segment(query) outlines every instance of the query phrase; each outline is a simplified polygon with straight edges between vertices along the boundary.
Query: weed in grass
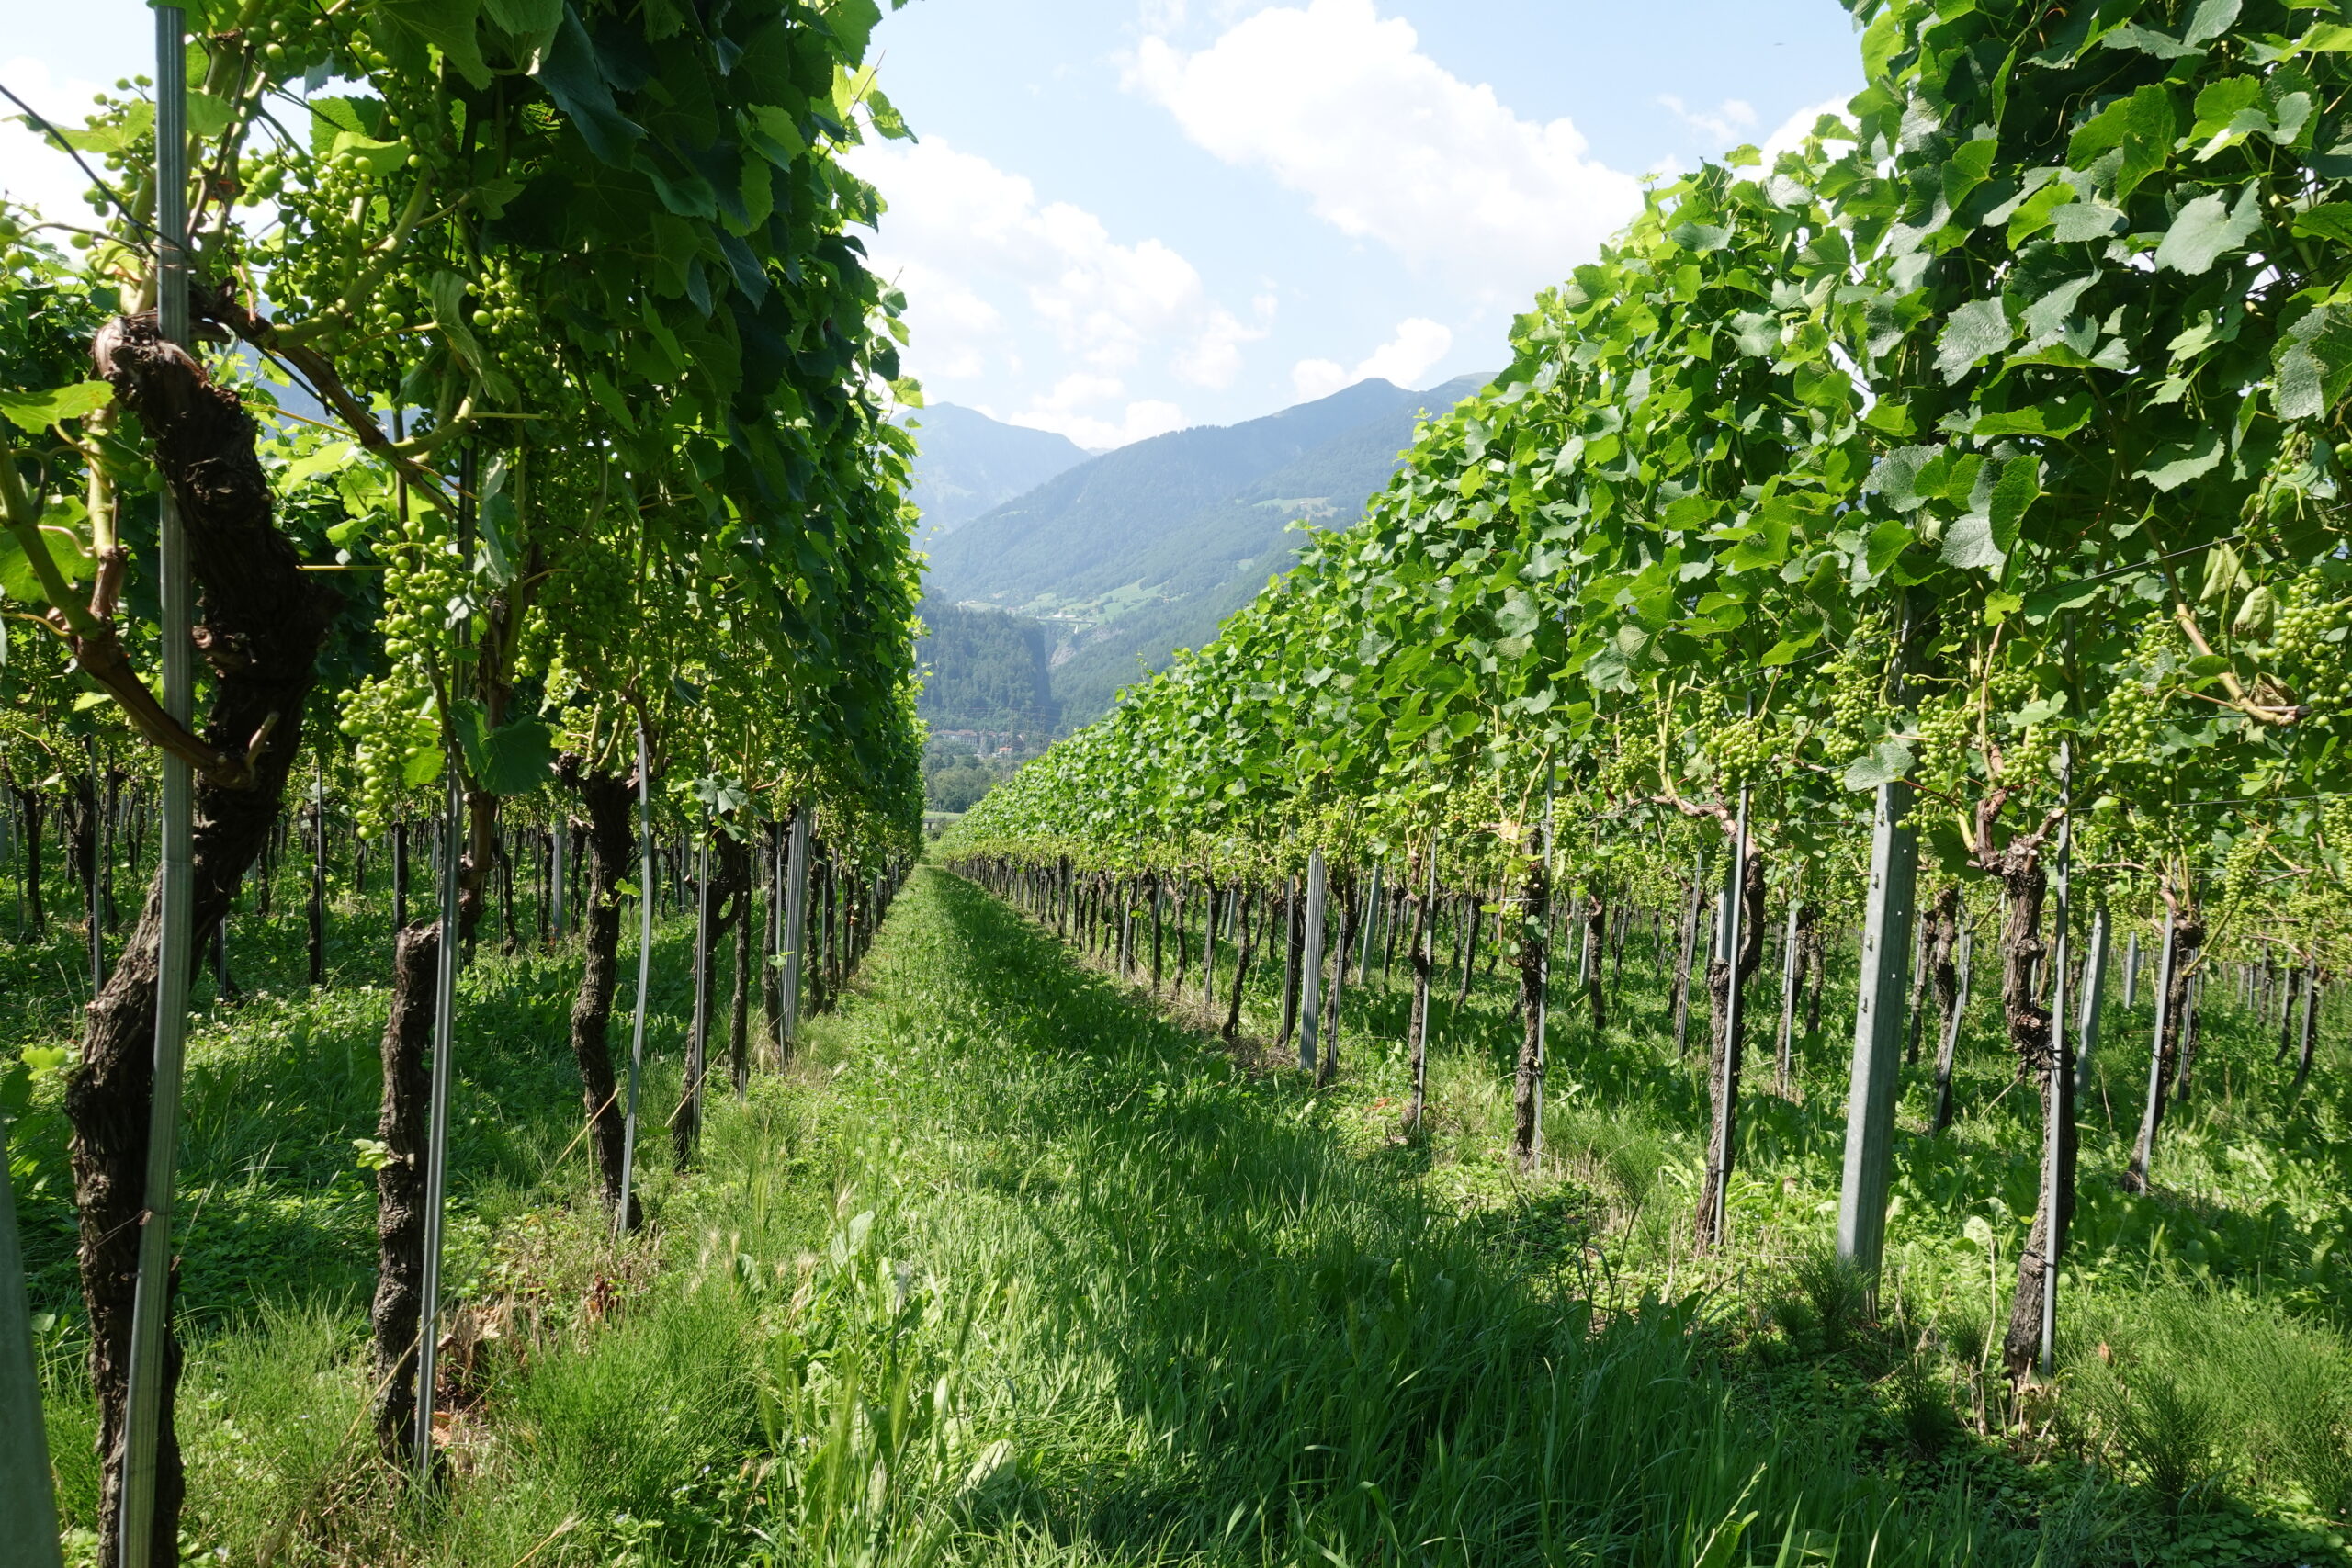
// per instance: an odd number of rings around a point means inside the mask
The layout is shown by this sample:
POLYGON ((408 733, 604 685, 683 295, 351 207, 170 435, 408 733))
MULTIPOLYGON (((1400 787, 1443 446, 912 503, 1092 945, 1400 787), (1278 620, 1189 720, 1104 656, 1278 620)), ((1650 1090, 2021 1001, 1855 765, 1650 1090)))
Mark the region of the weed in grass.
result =
POLYGON ((2157 1500, 2177 1506, 2218 1483, 2216 1434, 2219 1424, 2214 1409, 2163 1363, 2113 1366, 2106 1376, 2086 1378, 2084 1382, 2098 1427, 2114 1452, 2132 1468, 2157 1500))
POLYGON ((1816 1246, 1804 1251, 1787 1267, 1784 1280, 1772 1303, 1772 1315, 1792 1344, 1815 1354, 1835 1356, 1846 1353, 1871 1320, 1871 1284, 1868 1276, 1837 1256, 1833 1248, 1816 1246))
POLYGON ((1930 1359, 1915 1354, 1899 1367, 1892 1378, 1893 1408, 1903 1438, 1914 1453, 1929 1458, 1941 1451, 1960 1432, 1960 1424, 1953 1407, 1951 1386, 1943 1368, 1930 1359))

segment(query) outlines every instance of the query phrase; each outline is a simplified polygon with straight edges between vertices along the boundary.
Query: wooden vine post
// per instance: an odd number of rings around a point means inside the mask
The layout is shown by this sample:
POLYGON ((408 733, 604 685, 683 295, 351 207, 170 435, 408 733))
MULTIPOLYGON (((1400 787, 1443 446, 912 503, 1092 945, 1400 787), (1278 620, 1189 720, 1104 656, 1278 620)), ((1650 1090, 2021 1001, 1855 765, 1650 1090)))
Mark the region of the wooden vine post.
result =
POLYGON ((2061 809, 2070 813, 2060 823, 2052 892, 2054 931, 2051 964, 2050 1053, 2043 1089, 2044 1130, 2037 1229, 2042 1237, 2036 1368, 2045 1380, 2054 1372, 2058 1280, 2073 1204, 2075 1062, 2067 1032, 2066 1007, 2070 927, 2071 870, 2071 742, 2060 743, 2061 809))
POLYGON ((2099 1033, 2110 948, 2109 910, 2103 898, 2096 905, 2090 931, 2078 1008, 2077 1041, 2075 1060, 2075 1094, 2078 1100, 2092 1089, 2093 1061, 2099 1033))
POLYGON ((2149 1079, 2142 1122, 2123 1183, 2128 1190, 2144 1191, 2149 1185, 2154 1144, 2163 1111, 2165 1090, 2166 1044, 2179 924, 2167 901, 2165 934, 2160 954, 2155 993, 2155 1013, 2151 1039, 2149 1079))
POLYGON ((1714 931, 1715 955, 1709 966, 1710 987, 1715 1005, 1710 1069, 1713 1113, 1694 1226, 1695 1244, 1702 1249, 1719 1247, 1728 1239, 1728 1199, 1737 1145, 1737 1118, 1742 1061, 1742 1010, 1747 941, 1752 934, 1746 926, 1751 874, 1750 790, 1743 785, 1733 822, 1732 845, 1714 931))

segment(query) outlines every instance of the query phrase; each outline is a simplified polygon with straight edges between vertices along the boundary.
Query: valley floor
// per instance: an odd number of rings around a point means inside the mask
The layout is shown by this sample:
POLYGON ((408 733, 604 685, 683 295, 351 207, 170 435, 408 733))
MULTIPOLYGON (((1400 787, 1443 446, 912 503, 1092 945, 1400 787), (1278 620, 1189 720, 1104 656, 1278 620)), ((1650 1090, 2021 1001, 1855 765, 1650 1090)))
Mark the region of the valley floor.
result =
MULTIPOLYGON (((556 1013, 566 968, 548 959, 488 962, 469 977, 465 1038, 480 1043, 461 1101, 457 1277, 470 1304, 445 1496, 425 1506, 391 1490, 365 1438, 364 1292, 372 1235, 347 1150, 366 1131, 380 991, 252 1003, 198 1048, 204 1073, 244 1085, 233 1108, 198 1092, 192 1167, 228 1224, 193 1223, 186 1299, 197 1330, 180 1406, 191 1472, 191 1559, 291 1564, 1229 1563, 1909 1564, 2338 1562, 2302 1495, 2238 1475, 2252 1506, 2217 1480, 2236 1432, 2222 1410, 2202 1439, 2214 1470, 2165 1495, 2079 1461, 2098 1444, 2047 1410, 2020 1439, 1940 1347, 1951 1325, 1892 1303, 1879 1321, 1847 1307, 1758 1211, 1780 1192, 1761 1178, 1744 1214, 1747 1250, 1699 1270, 1670 1242, 1682 1148, 1659 1110, 1672 1074, 1563 1061, 1556 1168, 1521 1184, 1495 1157, 1494 995, 1449 1018, 1433 1135, 1395 1139, 1393 994, 1374 979, 1342 1045, 1349 1070, 1324 1093, 1163 1013, 967 882, 922 868, 900 897, 856 987, 792 1068, 715 1111, 696 1163, 653 1178, 650 1235, 623 1252, 602 1242, 575 1152, 556 1013), (1634 1085, 1617 1122, 1591 1089, 1611 1070, 1634 1085), (274 1103, 298 1150, 262 1139, 274 1103)), ((49 1375, 63 1506, 85 1526, 94 1492, 54 1188, 28 1213, 54 1335, 49 1375)), ((1795 1108, 1750 1134, 1765 1168, 1803 1128, 1795 1108)))

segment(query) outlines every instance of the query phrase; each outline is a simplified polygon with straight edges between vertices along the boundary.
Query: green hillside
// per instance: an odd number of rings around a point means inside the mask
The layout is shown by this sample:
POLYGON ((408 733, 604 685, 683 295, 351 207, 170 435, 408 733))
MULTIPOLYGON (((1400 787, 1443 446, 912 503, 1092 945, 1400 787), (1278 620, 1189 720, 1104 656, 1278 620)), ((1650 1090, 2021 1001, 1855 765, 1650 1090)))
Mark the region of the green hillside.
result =
POLYGON ((917 665, 925 672, 917 711, 933 731, 968 729, 1043 736, 1054 730, 1057 715, 1048 679, 1047 630, 1037 622, 990 610, 966 608, 932 597, 918 606, 926 632, 916 649, 917 665))
MULTIPOLYGON (((1238 425, 1195 428, 1134 444, 1072 468, 960 529, 933 548, 929 590, 937 597, 1036 614, 1053 614, 1115 596, 1126 585, 1159 581, 1146 571, 1197 558, 1192 525, 1202 513, 1238 496, 1253 481, 1299 461, 1318 449, 1374 422, 1396 431, 1390 456, 1409 434, 1412 416, 1429 397, 1370 379, 1332 396, 1238 425), (1173 556, 1153 553, 1165 543, 1173 556)), ((1254 557, 1262 548, 1237 540, 1237 554, 1254 557)))
POLYGON ((1370 379, 1326 399, 1237 426, 1199 428, 1136 444, 1080 466, 973 523, 933 548, 929 590, 935 600, 994 604, 1047 619, 1059 635, 1052 658, 1051 688, 1064 728, 1084 723, 1106 709, 1119 688, 1168 662, 1176 649, 1198 645, 1292 560, 1296 523, 1344 525, 1387 479, 1422 412, 1447 409, 1484 381, 1474 375, 1420 393, 1370 379))
POLYGON ((1088 459, 1086 451, 1058 434, 1002 423, 977 412, 951 404, 934 404, 906 418, 920 448, 908 497, 923 513, 915 543, 925 549, 967 524, 1088 459))

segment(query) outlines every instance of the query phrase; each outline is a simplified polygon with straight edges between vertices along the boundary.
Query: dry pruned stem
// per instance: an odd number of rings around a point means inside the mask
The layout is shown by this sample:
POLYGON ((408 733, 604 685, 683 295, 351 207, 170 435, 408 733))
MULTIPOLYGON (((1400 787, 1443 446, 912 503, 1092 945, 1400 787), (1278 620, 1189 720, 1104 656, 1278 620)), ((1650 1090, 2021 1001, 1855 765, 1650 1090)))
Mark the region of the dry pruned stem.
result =
POLYGON ((1713 820, 1728 835, 1736 834, 1736 815, 1729 807, 1720 802, 1693 802, 1669 788, 1669 792, 1650 797, 1653 804, 1669 806, 1690 818, 1713 820))
MULTIPOLYGON (((2308 709, 2299 705, 2267 705, 2252 696, 2234 674, 2224 671, 2220 677, 2230 698, 2225 702, 2191 691, 2187 694, 2238 711, 2260 723, 2275 728, 2289 728, 2308 715, 2308 709)), ((2199 656, 2211 657, 2214 652, 2185 599, 2175 600, 2175 619, 2199 656)))

